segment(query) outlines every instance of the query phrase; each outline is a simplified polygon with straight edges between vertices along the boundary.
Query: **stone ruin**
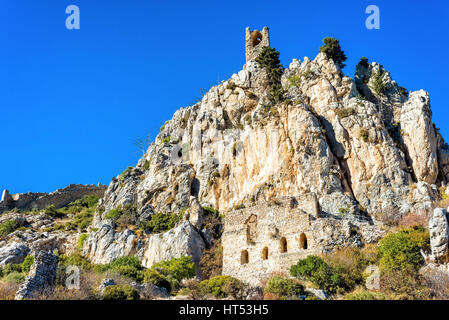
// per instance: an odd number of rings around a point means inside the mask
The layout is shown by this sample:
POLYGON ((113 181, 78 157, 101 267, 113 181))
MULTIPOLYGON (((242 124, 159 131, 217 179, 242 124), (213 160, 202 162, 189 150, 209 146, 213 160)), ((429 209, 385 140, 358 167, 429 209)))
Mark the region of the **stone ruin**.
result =
POLYGON ((20 287, 15 296, 15 300, 21 300, 33 298, 36 293, 44 293, 44 290, 51 290, 53 287, 56 279, 56 275, 58 264, 59 258, 51 252, 40 251, 36 254, 34 262, 31 268, 30 272, 25 281, 20 287))
POLYGON ((105 190, 106 192, 107 187, 100 184, 96 185, 82 185, 72 184, 67 187, 50 193, 29 193, 9 194, 8 190, 3 191, 0 203, 0 213, 6 212, 14 209, 18 209, 22 211, 41 210, 45 209, 48 205, 53 205, 57 208, 63 207, 72 202, 85 196, 94 195, 99 197, 103 197, 105 190))
POLYGON ((263 47, 270 46, 269 37, 269 31, 268 27, 264 27, 262 31, 256 30, 251 31, 248 26, 246 29, 246 40, 245 38, 246 46, 246 64, 251 60, 255 59, 260 53, 263 47))

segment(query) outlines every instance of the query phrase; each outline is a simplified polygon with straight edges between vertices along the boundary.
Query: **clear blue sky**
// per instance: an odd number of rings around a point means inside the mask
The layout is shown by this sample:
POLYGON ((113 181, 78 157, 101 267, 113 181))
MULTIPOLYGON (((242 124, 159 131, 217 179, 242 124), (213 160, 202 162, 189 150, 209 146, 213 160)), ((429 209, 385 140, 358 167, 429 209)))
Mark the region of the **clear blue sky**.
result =
POLYGON ((345 73, 353 77, 355 65, 362 55, 381 63, 391 72, 393 79, 410 90, 424 89, 430 92, 434 120, 445 137, 449 139, 448 84, 449 66, 448 62, 449 6, 447 1, 266 1, 228 1, 58 0, 2 0, 0 14, 0 114, 1 124, 0 189, 7 188, 13 193, 34 191, 49 192, 72 183, 107 183, 129 165, 134 165, 140 156, 133 142, 138 136, 143 138, 149 133, 153 140, 160 127, 180 107, 189 105, 199 94, 199 88, 206 89, 241 69, 245 61, 244 34, 246 26, 259 29, 266 25, 270 27, 271 45, 280 51, 283 64, 287 66, 293 58, 315 57, 323 37, 330 36, 338 38, 348 57, 345 73), (379 5, 381 13, 381 30, 365 29, 365 7, 370 4, 379 5), (81 30, 67 30, 65 8, 71 4, 79 6, 81 13, 81 30))

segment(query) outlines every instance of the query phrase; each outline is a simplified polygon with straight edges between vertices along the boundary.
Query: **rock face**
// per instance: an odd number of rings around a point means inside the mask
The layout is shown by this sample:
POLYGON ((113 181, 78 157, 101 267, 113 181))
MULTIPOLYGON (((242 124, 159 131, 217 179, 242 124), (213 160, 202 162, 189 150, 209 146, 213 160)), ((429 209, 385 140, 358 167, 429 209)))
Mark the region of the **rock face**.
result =
MULTIPOLYGON (((162 127, 161 131, 137 165, 112 180, 101 201, 92 226, 99 230, 91 233, 84 249, 85 254, 94 262, 109 262, 121 255, 136 254, 147 267, 161 260, 184 254, 193 255, 196 262, 201 255, 210 226, 205 219, 205 207, 211 207, 223 214, 228 247, 224 247, 225 259, 232 262, 226 272, 238 275, 240 255, 243 250, 257 250, 254 262, 264 264, 258 243, 253 247, 245 241, 236 241, 251 215, 268 216, 269 210, 257 211, 258 206, 266 207, 285 197, 299 204, 313 195, 315 202, 298 206, 302 214, 312 216, 310 225, 302 222, 289 231, 289 236, 300 235, 304 228, 316 250, 329 250, 338 245, 361 245, 379 240, 385 223, 412 212, 423 214, 431 211, 433 203, 441 198, 437 188, 449 181, 449 149, 431 120, 429 94, 422 90, 408 94, 391 77, 390 73, 377 63, 360 62, 357 66, 354 80, 344 75, 337 64, 323 53, 318 54, 315 59, 293 60, 283 73, 281 83, 285 93, 282 101, 274 105, 268 100, 269 84, 268 74, 254 59, 260 49, 256 43, 257 50, 252 50, 244 69, 211 89, 193 106, 179 109, 162 127), (158 235, 137 232, 133 226, 150 221, 155 213, 179 214, 186 213, 175 229, 158 235), (108 213, 117 208, 133 208, 132 226, 119 230, 115 222, 107 218, 108 213), (233 223, 230 219, 240 215, 241 210, 248 214, 235 229, 235 235, 226 228, 233 223), (350 221, 363 216, 364 223, 356 224, 350 221), (335 216, 343 219, 336 223, 335 216)), ((277 233, 266 220, 258 225, 269 228, 257 231, 266 234, 277 233)), ((268 28, 261 39, 268 42, 268 28)), ((273 244, 271 251, 278 250, 278 244, 273 244)), ((280 228, 276 237, 283 238, 280 228)), ((292 213, 292 208, 285 208, 286 212, 292 213)))
POLYGON ((58 263, 58 257, 52 253, 44 251, 40 251, 35 257, 35 261, 31 267, 30 272, 28 276, 17 292, 15 296, 15 300, 20 300, 32 298, 34 294, 41 292, 44 290, 50 290, 53 286, 56 278, 56 274, 58 263))
POLYGON ((432 216, 429 222, 430 241, 432 253, 431 258, 432 262, 441 263, 445 263, 449 262, 449 233, 448 214, 446 209, 440 208, 435 208, 432 216))
POLYGON ((15 242, 12 243, 1 247, 0 248, 0 267, 1 265, 12 264, 17 264, 22 263, 25 258, 28 254, 30 250, 27 246, 21 243, 15 242))

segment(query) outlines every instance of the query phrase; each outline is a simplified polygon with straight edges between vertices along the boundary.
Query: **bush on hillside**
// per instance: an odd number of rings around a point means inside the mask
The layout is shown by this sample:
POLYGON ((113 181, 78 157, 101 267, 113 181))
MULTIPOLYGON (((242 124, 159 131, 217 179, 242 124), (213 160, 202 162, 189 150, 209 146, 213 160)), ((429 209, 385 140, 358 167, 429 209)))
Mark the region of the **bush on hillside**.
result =
POLYGON ((327 37, 323 39, 323 41, 324 45, 318 49, 320 50, 318 51, 325 53, 327 57, 333 60, 341 69, 345 67, 346 66, 343 62, 347 60, 347 58, 339 43, 339 40, 336 39, 331 37, 327 37))
POLYGON ((279 275, 275 275, 269 279, 265 288, 264 289, 264 293, 267 297, 267 294, 271 296, 272 298, 277 299, 285 300, 298 299, 300 295, 305 295, 304 286, 297 281, 279 275))

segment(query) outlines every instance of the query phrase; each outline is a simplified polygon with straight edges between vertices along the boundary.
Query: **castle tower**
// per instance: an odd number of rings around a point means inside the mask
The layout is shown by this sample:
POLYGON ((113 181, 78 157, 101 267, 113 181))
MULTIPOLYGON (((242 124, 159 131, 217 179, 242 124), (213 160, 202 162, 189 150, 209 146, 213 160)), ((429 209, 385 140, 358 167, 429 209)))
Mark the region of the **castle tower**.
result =
POLYGON ((256 30, 251 31, 248 26, 246 29, 246 63, 251 60, 256 58, 260 53, 263 47, 270 46, 269 39, 269 31, 268 27, 264 27, 262 31, 256 30))
POLYGON ((5 189, 2 194, 1 201, 2 202, 6 203, 9 202, 10 198, 9 191, 5 189))

